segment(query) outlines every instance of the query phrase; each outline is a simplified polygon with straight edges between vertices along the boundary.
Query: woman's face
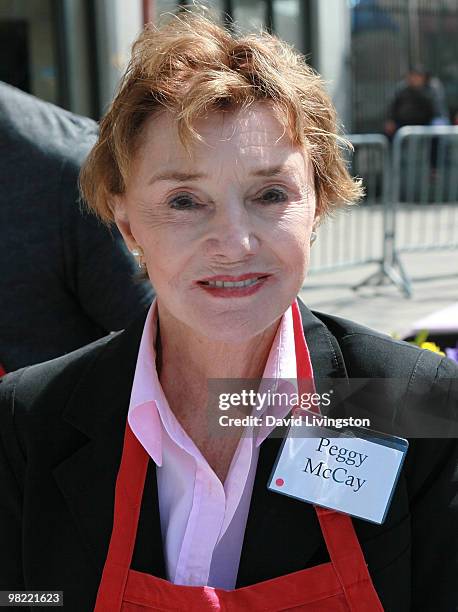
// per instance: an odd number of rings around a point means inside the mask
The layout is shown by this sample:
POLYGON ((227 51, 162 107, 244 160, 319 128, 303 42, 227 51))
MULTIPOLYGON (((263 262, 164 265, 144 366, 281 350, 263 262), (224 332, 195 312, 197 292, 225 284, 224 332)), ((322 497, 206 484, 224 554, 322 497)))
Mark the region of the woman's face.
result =
POLYGON ((226 342, 244 342, 262 332, 280 318, 301 288, 309 264, 310 236, 315 216, 315 197, 311 165, 304 150, 293 145, 267 104, 260 103, 238 112, 214 113, 194 125, 204 140, 193 145, 190 156, 179 141, 174 116, 167 111, 146 121, 140 145, 132 166, 125 193, 114 200, 115 220, 130 249, 138 245, 143 250, 149 276, 156 290, 159 308, 170 317, 211 339, 226 342))

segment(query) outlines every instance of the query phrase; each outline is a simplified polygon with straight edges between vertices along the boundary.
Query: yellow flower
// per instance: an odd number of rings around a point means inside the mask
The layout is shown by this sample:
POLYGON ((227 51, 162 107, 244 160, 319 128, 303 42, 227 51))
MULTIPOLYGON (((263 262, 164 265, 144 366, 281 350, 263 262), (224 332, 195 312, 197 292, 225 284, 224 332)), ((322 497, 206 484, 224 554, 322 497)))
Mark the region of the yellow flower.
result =
POLYGON ((438 354, 441 355, 445 356, 445 353, 441 351, 439 346, 436 343, 428 341, 425 341, 420 344, 420 348, 429 350, 438 354))

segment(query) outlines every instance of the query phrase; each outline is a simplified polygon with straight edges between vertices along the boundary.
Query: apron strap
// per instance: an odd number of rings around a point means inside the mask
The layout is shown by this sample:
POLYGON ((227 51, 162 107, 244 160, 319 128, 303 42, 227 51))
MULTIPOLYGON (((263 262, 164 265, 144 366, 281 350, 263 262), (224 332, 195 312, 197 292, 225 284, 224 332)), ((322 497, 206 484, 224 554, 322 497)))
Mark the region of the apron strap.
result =
MULTIPOLYGON (((345 594, 352 610, 384 611, 374 587, 350 516, 336 511, 320 507, 314 505, 331 560, 345 594)), ((305 387, 312 385, 312 390, 315 391, 311 359, 303 331, 302 321, 297 301, 296 299, 292 306, 298 382, 299 391, 303 392, 305 387)), ((318 406, 315 410, 320 413, 318 406)))
POLYGON ((352 520, 349 515, 314 505, 331 560, 344 592, 351 610, 378 612, 383 612, 383 607, 373 585, 361 547, 355 532, 352 520))
POLYGON ((114 521, 108 552, 98 591, 94 612, 110 612, 121 610, 122 601, 130 567, 134 548, 149 457, 147 453, 132 431, 126 419, 126 425, 122 457, 115 488, 114 521))
MULTIPOLYGON (((302 320, 297 300, 292 303, 292 311, 296 360, 298 389, 299 395, 310 393, 315 393, 314 377, 310 354, 304 335, 302 320)), ((319 406, 312 406, 309 411, 320 414, 319 406)))

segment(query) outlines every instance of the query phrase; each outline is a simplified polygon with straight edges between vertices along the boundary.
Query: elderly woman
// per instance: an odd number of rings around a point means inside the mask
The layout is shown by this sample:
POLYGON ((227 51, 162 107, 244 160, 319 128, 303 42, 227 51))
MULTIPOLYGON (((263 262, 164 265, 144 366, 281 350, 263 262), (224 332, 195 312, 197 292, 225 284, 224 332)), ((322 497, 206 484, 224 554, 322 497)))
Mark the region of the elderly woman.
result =
MULTIPOLYGON (((1 515, 0 588, 12 591, 19 589, 62 591, 65 611, 162 610, 258 610, 451 611, 456 601, 451 484, 457 443, 444 440, 412 440, 383 525, 274 492, 266 487, 282 441, 261 430, 219 437, 209 432, 207 409, 209 379, 403 377, 412 389, 422 379, 422 397, 448 393, 447 381, 458 374, 452 362, 339 318, 313 314, 296 298, 308 269, 311 242, 319 222, 335 207, 359 198, 361 188, 348 174, 340 153, 335 113, 319 78, 289 46, 266 34, 236 38, 205 18, 190 15, 174 20, 159 31, 147 28, 134 45, 132 59, 116 98, 102 122, 99 138, 80 177, 83 194, 90 207, 106 222, 115 222, 139 265, 147 273, 158 295, 149 312, 130 328, 63 357, 7 376, 1 390, 1 515)), ((388 412, 404 400, 393 396, 388 412)))

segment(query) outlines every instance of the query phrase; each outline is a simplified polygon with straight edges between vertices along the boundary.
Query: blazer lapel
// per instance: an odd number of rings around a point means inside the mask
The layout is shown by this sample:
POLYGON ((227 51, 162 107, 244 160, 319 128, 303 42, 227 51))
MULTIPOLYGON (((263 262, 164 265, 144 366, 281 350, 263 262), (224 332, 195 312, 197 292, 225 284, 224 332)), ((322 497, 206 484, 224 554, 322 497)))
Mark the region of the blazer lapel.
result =
MULTIPOLYGON (((53 472, 57 483, 78 526, 82 542, 88 552, 88 556, 100 573, 103 569, 112 532, 115 484, 122 454, 125 427, 138 350, 145 319, 145 315, 127 330, 108 341, 96 360, 83 374, 62 415, 63 419, 88 437, 88 442, 79 448, 58 465, 53 472)), ((138 527, 150 531, 141 535, 140 541, 149 541, 150 546, 155 543, 156 575, 163 575, 163 560, 157 499, 156 472, 150 464, 142 506, 153 507, 155 511, 149 514, 149 521, 142 518, 138 527)))
MULTIPOLYGON (((329 558, 314 507, 310 504, 282 495, 270 492, 267 488, 267 483, 283 439, 274 437, 275 431, 261 444, 257 469, 237 579, 237 588, 326 562, 329 558)), ((326 379, 347 377, 344 361, 338 343, 323 323, 299 300, 305 338, 310 352, 316 387, 319 392, 326 379)))

